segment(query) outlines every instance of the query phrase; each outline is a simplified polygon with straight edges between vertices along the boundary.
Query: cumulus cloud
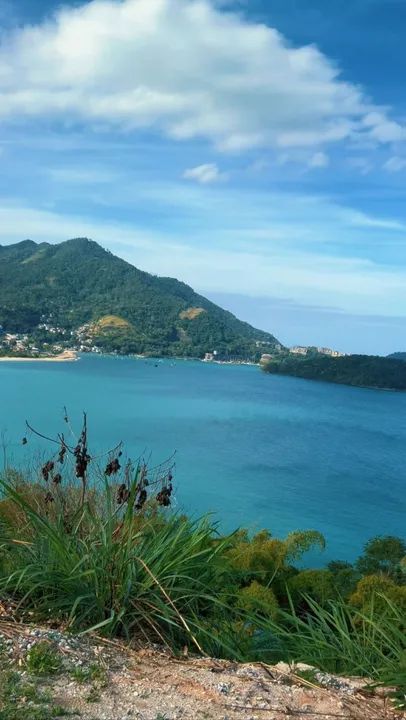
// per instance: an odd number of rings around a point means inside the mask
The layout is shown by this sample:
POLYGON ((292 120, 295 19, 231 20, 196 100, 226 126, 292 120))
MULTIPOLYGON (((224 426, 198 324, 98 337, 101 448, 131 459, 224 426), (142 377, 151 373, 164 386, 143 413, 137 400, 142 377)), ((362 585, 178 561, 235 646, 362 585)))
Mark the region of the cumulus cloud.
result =
POLYGON ((384 164, 383 168, 389 172, 399 172, 406 169, 406 158, 397 156, 393 156, 387 160, 384 164))
POLYGON ((234 151, 257 147, 317 147, 324 143, 367 138, 384 143, 402 139, 406 131, 383 110, 373 105, 359 87, 343 80, 337 67, 314 46, 292 47, 278 31, 263 24, 248 21, 236 13, 226 10, 213 0, 94 0, 79 7, 64 7, 51 20, 3 34, 0 49, 0 118, 55 116, 64 121, 113 126, 125 131, 149 127, 175 139, 205 138, 222 151, 234 151))
POLYGON ((208 184, 220 181, 226 179, 226 174, 220 172, 218 166, 212 162, 207 164, 203 164, 186 170, 183 174, 183 178, 196 181, 201 184, 208 184))

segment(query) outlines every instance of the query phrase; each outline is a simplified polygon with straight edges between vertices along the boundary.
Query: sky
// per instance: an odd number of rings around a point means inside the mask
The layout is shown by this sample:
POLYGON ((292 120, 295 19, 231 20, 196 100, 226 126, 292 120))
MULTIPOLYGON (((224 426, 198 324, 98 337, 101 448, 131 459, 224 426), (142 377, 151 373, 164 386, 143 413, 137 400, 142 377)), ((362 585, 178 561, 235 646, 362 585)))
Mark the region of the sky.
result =
POLYGON ((406 4, 405 0, 122 0, 61 3, 50 0, 0 0, 0 245, 27 239, 54 242, 86 235, 145 271, 179 278, 253 325, 274 333, 285 344, 325 345, 349 352, 383 354, 406 349, 406 97, 404 87, 406 65, 406 4))

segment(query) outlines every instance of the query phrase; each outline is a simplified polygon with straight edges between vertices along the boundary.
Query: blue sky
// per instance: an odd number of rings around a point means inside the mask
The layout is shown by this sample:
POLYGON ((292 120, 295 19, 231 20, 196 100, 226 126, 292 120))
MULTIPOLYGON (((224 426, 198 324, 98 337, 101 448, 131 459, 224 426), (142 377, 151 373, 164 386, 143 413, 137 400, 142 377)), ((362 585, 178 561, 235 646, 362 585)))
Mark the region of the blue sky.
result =
POLYGON ((238 0, 99 0, 61 4, 48 0, 0 0, 0 244, 30 238, 54 242, 80 235, 91 237, 141 268, 157 274, 175 276, 257 326, 274 332, 284 343, 326 344, 350 352, 386 353, 406 347, 406 97, 404 92, 406 4, 403 0, 238 0))

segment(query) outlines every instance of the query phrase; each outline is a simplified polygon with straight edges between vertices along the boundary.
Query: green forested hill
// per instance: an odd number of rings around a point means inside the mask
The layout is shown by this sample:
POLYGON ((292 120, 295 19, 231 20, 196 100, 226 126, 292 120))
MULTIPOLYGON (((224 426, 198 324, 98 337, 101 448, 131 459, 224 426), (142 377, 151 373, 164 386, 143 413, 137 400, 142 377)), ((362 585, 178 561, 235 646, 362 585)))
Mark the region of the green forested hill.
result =
POLYGON ((397 360, 406 361, 406 352, 403 352, 399 351, 401 352, 396 352, 389 355, 387 357, 391 359, 397 360))
POLYGON ((295 376, 306 379, 319 380, 362 387, 374 387, 384 389, 391 389, 406 390, 406 363, 395 361, 389 358, 379 356, 357 355, 352 355, 341 357, 331 357, 319 354, 314 354, 302 357, 297 355, 281 354, 281 355, 262 364, 263 370, 270 373, 295 376))
POLYGON ((115 322, 103 321, 95 326, 95 343, 104 349, 122 352, 146 352, 171 355, 200 356, 206 352, 217 350, 219 355, 243 358, 253 358, 261 354, 256 345, 256 341, 269 342, 271 347, 278 343, 271 334, 255 329, 196 293, 187 285, 174 279, 154 276, 140 270, 105 250, 96 243, 84 238, 77 238, 55 245, 27 240, 14 245, 0 246, 0 323, 6 331, 36 333, 38 324, 45 321, 68 330, 75 330, 85 323, 94 323, 108 316, 114 316, 115 322))

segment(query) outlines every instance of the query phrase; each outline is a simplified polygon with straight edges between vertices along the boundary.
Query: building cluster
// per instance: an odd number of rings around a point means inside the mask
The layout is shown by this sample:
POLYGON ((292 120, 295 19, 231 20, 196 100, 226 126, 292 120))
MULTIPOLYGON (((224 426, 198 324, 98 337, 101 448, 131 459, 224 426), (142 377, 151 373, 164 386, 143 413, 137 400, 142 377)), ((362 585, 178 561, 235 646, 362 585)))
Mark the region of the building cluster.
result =
POLYGON ((13 333, 7 332, 0 324, 0 350, 4 356, 5 351, 9 351, 13 353, 35 355, 43 353, 56 352, 61 352, 65 349, 68 343, 70 348, 83 352, 101 353, 101 349, 94 344, 93 333, 93 328, 91 324, 86 324, 75 330, 69 330, 58 325, 52 321, 52 316, 42 316, 41 320, 36 329, 55 336, 55 339, 48 338, 49 342, 45 341, 46 336, 42 339, 36 338, 37 345, 29 334, 17 333, 13 333))
POLYGON ((345 356, 345 353, 325 347, 313 347, 299 346, 295 346, 289 349, 290 354, 301 355, 306 355, 315 353, 325 355, 332 357, 341 357, 345 356))
POLYGON ((28 335, 24 334, 10 333, 4 332, 0 325, 0 346, 3 350, 8 349, 18 353, 29 352, 34 354, 39 352, 39 348, 34 345, 30 340, 28 335))
POLYGON ((203 361, 207 362, 211 362, 218 359, 218 352, 219 351, 215 350, 212 352, 206 352, 204 357, 203 360, 203 361))
POLYGON ((304 346, 295 346, 289 349, 290 354, 301 355, 307 355, 308 351, 308 348, 304 346))
POLYGON ((72 332, 76 340, 75 349, 80 352, 84 352, 101 353, 101 349, 94 344, 93 333, 94 328, 92 324, 86 323, 78 328, 78 329, 72 332))
POLYGON ((4 355, 9 352, 14 355, 18 354, 30 356, 35 356, 43 354, 56 353, 62 352, 65 348, 59 343, 66 342, 60 338, 56 342, 56 336, 65 335, 74 336, 75 333, 55 325, 48 319, 42 316, 41 322, 36 328, 55 336, 54 341, 49 338, 49 342, 44 341, 40 335, 34 337, 27 333, 8 332, 4 327, 0 325, 0 354, 4 355))
MULTIPOLYGON (((58 326, 54 326, 51 324, 44 322, 43 322, 38 325, 38 329, 43 330, 50 333, 51 334, 56 334, 65 335, 70 333, 64 328, 58 326)), ((72 335, 73 331, 70 332, 71 336, 72 335)))
POLYGON ((322 347, 318 347, 317 350, 318 353, 331 356, 332 357, 342 357, 346 355, 347 354, 333 349, 322 347))

